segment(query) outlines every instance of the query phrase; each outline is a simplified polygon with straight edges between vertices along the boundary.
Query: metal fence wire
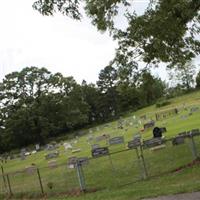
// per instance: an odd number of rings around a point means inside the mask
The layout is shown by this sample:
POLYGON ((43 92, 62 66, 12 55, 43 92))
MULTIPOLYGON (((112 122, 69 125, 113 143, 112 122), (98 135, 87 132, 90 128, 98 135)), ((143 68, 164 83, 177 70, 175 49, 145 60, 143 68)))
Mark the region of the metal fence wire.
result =
POLYGON ((77 160, 71 168, 66 163, 59 165, 53 161, 49 167, 38 168, 35 166, 31 166, 21 171, 10 173, 6 173, 5 169, 1 165, 0 186, 0 199, 6 196, 17 196, 24 195, 28 196, 47 195, 51 195, 63 193, 68 194, 75 194, 78 192, 93 189, 97 190, 107 188, 111 188, 133 183, 140 180, 160 175, 178 170, 182 167, 186 166, 199 158, 200 158, 200 134, 198 129, 184 133, 175 138, 171 138, 164 141, 160 145, 147 146, 143 145, 146 143, 137 144, 134 148, 124 149, 116 152, 111 149, 110 153, 104 151, 106 155, 95 156, 87 159, 87 162, 77 160))

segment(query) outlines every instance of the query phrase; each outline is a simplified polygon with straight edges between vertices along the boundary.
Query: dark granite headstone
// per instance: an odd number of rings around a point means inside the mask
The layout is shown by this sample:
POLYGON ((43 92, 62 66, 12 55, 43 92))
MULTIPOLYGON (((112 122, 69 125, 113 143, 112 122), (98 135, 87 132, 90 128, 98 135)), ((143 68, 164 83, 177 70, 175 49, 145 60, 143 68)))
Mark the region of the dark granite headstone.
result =
POLYGON ((106 155, 110 154, 109 153, 109 151, 108 147, 98 147, 100 148, 93 149, 92 152, 92 157, 98 157, 106 155))
POLYGON ((161 138, 154 138, 147 140, 143 141, 143 147, 146 148, 151 148, 157 146, 158 146, 164 143, 164 140, 161 138))
POLYGON ((155 121, 151 120, 153 121, 147 122, 149 123, 144 124, 144 129, 147 129, 155 126, 155 121))
POLYGON ((185 137, 179 136, 175 137, 172 141, 172 145, 177 145, 184 144, 185 140, 185 137))

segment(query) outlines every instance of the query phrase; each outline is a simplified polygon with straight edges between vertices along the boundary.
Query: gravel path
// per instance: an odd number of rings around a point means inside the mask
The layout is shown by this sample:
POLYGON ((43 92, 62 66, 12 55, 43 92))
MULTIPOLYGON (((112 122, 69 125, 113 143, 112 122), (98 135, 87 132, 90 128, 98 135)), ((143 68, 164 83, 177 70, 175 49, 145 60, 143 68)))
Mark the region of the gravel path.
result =
POLYGON ((200 192, 196 192, 192 193, 188 193, 182 194, 173 195, 158 197, 157 198, 143 199, 144 200, 200 200, 200 192))

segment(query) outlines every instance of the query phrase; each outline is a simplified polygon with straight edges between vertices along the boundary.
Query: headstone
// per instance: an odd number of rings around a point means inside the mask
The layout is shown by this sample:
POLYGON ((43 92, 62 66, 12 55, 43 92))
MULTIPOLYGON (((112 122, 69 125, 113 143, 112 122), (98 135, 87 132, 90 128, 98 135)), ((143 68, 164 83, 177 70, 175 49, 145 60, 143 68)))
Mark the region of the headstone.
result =
POLYGON ((155 121, 152 120, 148 122, 149 123, 144 124, 144 129, 147 129, 155 126, 155 121))
POLYGON ((39 151, 40 150, 40 146, 41 145, 37 144, 35 146, 36 151, 39 151))
POLYGON ((92 157, 98 157, 106 155, 110 154, 109 153, 109 151, 108 147, 98 147, 100 148, 93 149, 92 152, 92 157))
POLYGON ((184 144, 184 140, 185 138, 181 136, 179 136, 175 137, 172 141, 172 145, 177 145, 184 144))
POLYGON ((156 146, 161 145, 165 142, 164 141, 162 138, 154 138, 147 140, 143 141, 143 147, 146 148, 151 148, 156 146))
POLYGON ((77 157, 73 156, 75 157, 69 157, 67 163, 68 168, 73 169, 76 167, 77 159, 77 157))
POLYGON ((103 134, 103 135, 96 137, 96 142, 103 141, 101 140, 106 140, 110 138, 110 135, 108 134, 103 134))
POLYGON ((32 154, 36 154, 38 152, 35 150, 30 153, 32 154))
POLYGON ((141 146, 141 140, 138 136, 137 138, 135 138, 131 141, 128 142, 128 148, 131 149, 135 149, 140 146, 141 146))
POLYGON ((123 136, 119 136, 117 137, 116 137, 109 139, 109 144, 111 145, 120 144, 124 143, 124 137, 123 136))
POLYGON ((77 159, 78 163, 82 166, 88 165, 89 163, 89 158, 87 157, 82 157, 77 159))
POLYGON ((36 169, 37 169, 35 165, 33 165, 25 167, 25 169, 26 173, 30 175, 34 173, 35 173, 36 169))
POLYGON ((167 132, 167 131, 166 127, 160 127, 161 132, 163 133, 167 132))
POLYGON ((98 144, 93 144, 92 147, 92 149, 95 149, 100 147, 100 145, 98 144))
POLYGON ((197 136, 200 135, 200 133, 199 129, 192 129, 191 132, 192 137, 193 136, 197 136))
POLYGON ((52 160, 48 162, 48 167, 51 168, 56 168, 57 166, 57 161, 56 160, 52 160))
POLYGON ((64 143, 63 145, 65 149, 65 150, 72 149, 72 145, 69 143, 64 143))
POLYGON ((197 112, 199 109, 199 107, 192 107, 190 110, 191 113, 197 112))
POLYGON ((24 147, 22 150, 21 148, 20 156, 21 160, 25 160, 26 159, 25 152, 26 154, 26 149, 24 147))
POLYGON ((178 137, 189 137, 190 136, 190 132, 183 131, 185 132, 178 133, 178 137))
POLYGON ((53 152, 50 153, 45 155, 46 160, 54 158, 57 158, 59 156, 59 152, 57 151, 53 152))
POLYGON ((32 154, 29 152, 25 152, 25 156, 28 156, 32 154))
POLYGON ((56 149, 55 145, 51 144, 47 144, 46 150, 51 151, 56 149))

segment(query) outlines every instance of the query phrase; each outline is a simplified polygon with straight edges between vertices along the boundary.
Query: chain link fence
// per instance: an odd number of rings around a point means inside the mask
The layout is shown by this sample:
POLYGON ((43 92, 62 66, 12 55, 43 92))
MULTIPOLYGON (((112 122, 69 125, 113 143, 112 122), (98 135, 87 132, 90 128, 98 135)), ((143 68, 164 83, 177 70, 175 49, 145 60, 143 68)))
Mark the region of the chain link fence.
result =
POLYGON ((43 195, 67 194, 72 195, 80 194, 80 192, 89 190, 94 191, 109 188, 117 187, 138 181, 167 173, 171 173, 179 170, 184 167, 191 166, 200 156, 200 133, 198 129, 193 130, 195 131, 186 132, 176 137, 165 140, 160 144, 154 143, 149 146, 143 142, 138 145, 138 143, 132 148, 122 150, 117 152, 112 151, 112 146, 109 148, 111 153, 104 151, 105 154, 95 157, 88 158, 86 162, 77 160, 71 168, 66 164, 58 165, 52 162, 52 166, 41 168, 37 168, 36 166, 32 166, 24 170, 13 173, 6 173, 3 167, 1 167, 0 184, 0 198, 7 196, 14 196, 18 198, 25 196, 28 198, 36 198, 43 195))

